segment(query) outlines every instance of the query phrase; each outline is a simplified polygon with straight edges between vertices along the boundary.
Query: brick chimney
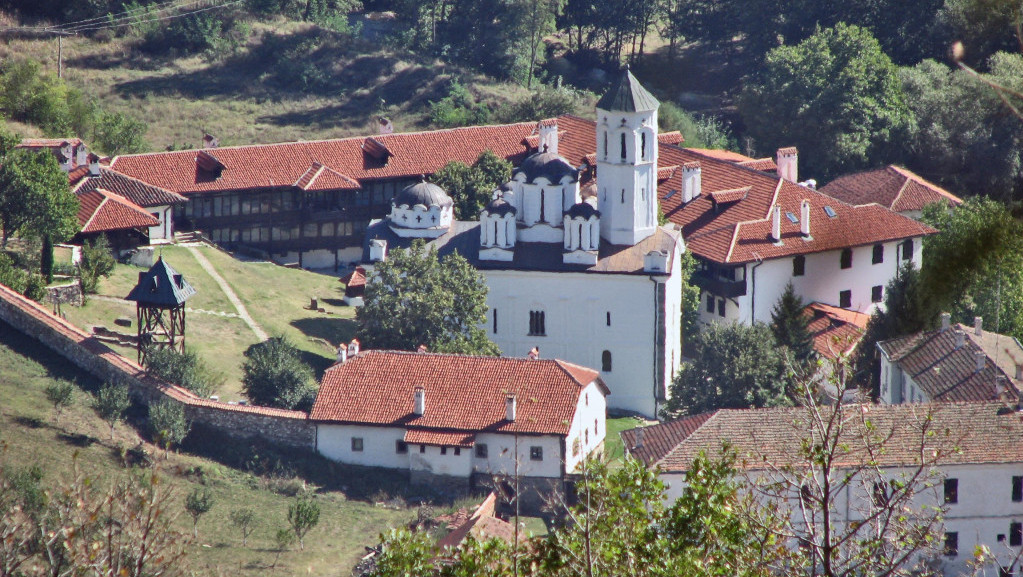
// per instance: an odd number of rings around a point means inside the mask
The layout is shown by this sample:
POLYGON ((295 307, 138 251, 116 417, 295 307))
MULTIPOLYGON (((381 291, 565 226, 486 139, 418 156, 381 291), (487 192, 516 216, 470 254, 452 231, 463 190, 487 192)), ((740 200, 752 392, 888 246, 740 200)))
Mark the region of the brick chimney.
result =
POLYGON ((794 147, 782 148, 777 150, 776 162, 777 168, 777 174, 783 179, 794 183, 798 183, 798 150, 794 147))
POLYGON ((418 416, 423 416, 425 413, 425 390, 421 385, 414 388, 413 403, 413 412, 418 416))
POLYGON ((1000 398, 1005 393, 1007 389, 1006 383, 1006 379, 1003 375, 998 375, 995 379, 995 383, 994 387, 995 391, 995 397, 996 399, 1000 398))
POLYGON ((803 237, 808 239, 811 235, 810 228, 810 200, 804 199, 801 204, 800 230, 803 237))
POLYGON ((960 349, 965 346, 965 342, 966 338, 964 331, 957 329, 955 331, 956 342, 955 340, 955 350, 960 349))
POLYGON ((538 346, 534 346, 529 352, 527 357, 531 360, 538 360, 539 358, 539 348, 538 346))
POLYGON ((780 229, 781 225, 781 210, 780 206, 775 205, 772 212, 771 233, 771 240, 776 243, 781 242, 781 233, 780 229))
POLYGON ((983 322, 983 318, 977 315, 974 319, 974 328, 976 336, 983 336, 983 327, 982 329, 983 322))
POLYGON ((986 363, 986 354, 982 351, 975 351, 974 355, 976 363, 975 371, 978 372, 982 371, 985 367, 986 363))
POLYGON ((944 312, 941 315, 941 332, 947 331, 950 327, 950 323, 951 317, 950 313, 944 312))
POLYGON ((633 448, 640 448, 643 446, 644 428, 639 428, 636 432, 635 443, 633 448))
POLYGON ((510 394, 506 396, 506 420, 510 422, 515 422, 516 418, 517 403, 515 394, 510 394))

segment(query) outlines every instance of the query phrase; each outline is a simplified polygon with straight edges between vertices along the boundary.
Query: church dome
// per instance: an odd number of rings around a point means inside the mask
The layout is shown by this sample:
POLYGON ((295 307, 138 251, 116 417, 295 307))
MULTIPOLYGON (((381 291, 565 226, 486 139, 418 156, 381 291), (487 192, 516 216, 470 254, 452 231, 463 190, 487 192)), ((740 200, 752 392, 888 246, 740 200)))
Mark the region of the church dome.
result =
POLYGON ((570 218, 575 218, 580 217, 587 220, 593 216, 600 217, 600 213, 591 202, 584 201, 573 205, 565 214, 570 218))
POLYGON ((559 183, 564 176, 571 176, 574 180, 579 172, 565 159, 557 154, 550 152, 538 152, 526 158, 516 172, 524 173, 528 182, 532 182, 542 176, 552 183, 559 183))
POLYGON ((440 186, 425 181, 408 186, 396 195, 392 201, 392 205, 397 206, 406 206, 411 207, 417 205, 422 205, 428 207, 434 206, 445 207, 449 207, 453 205, 453 201, 440 186))
POLYGON ((507 214, 516 214, 516 208, 511 204, 502 198, 498 197, 488 203, 484 209, 490 215, 504 216, 507 214))

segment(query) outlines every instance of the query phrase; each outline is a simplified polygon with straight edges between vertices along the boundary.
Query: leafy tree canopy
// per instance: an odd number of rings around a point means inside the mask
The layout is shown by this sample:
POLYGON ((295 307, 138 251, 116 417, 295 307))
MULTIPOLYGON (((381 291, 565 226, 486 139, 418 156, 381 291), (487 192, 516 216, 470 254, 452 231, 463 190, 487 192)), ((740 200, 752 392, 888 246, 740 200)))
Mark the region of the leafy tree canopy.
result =
POLYGON ((301 358, 301 353, 286 337, 277 336, 252 346, 246 353, 246 359, 243 364, 243 390, 253 404, 290 409, 309 410, 316 395, 316 387, 312 369, 301 358))
POLYGON ((2 243, 5 248, 9 237, 16 235, 28 236, 36 238, 48 233, 56 242, 62 242, 72 237, 78 230, 77 214, 79 206, 78 198, 70 191, 66 175, 60 168, 54 156, 47 152, 33 152, 25 150, 12 150, 2 157, 0 169, 0 227, 2 231, 2 243))
POLYGON ((511 163, 487 149, 480 155, 471 167, 457 161, 450 162, 435 173, 430 180, 445 190, 454 200, 454 218, 462 220, 477 220, 480 211, 491 198, 493 191, 511 178, 511 163))
POLYGON ((487 307, 486 301, 487 289, 484 278, 459 254, 448 255, 441 262, 434 248, 428 249, 420 238, 408 249, 389 250, 387 260, 378 264, 365 290, 365 305, 357 310, 357 319, 360 324, 360 338, 368 348, 415 350, 422 343, 432 351, 471 354, 495 355, 499 353, 497 346, 487 338, 482 326, 486 319, 487 307))
POLYGON ((780 46, 770 51, 759 74, 742 92, 738 105, 751 135, 761 152, 772 153, 777 148, 794 145, 806 152, 803 174, 820 179, 870 166, 882 159, 888 159, 895 143, 905 135, 911 123, 911 117, 903 97, 895 66, 868 30, 839 23, 835 28, 822 30, 795 46, 780 46))
POLYGON ((715 409, 783 406, 791 404, 787 392, 791 385, 785 354, 776 344, 770 328, 766 324, 758 323, 751 326, 736 323, 732 324, 711 324, 703 327, 692 345, 691 355, 694 360, 683 365, 671 386, 672 394, 665 407, 664 416, 671 418, 695 414, 715 409))

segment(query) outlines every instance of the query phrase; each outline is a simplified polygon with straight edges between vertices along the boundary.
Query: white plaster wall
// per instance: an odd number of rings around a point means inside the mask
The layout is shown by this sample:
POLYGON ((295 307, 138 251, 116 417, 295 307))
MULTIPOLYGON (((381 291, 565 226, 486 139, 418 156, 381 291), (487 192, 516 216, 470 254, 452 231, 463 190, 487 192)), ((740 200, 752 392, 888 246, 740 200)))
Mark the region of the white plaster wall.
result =
POLYGON ((558 436, 518 435, 502 433, 484 433, 476 434, 476 444, 487 444, 488 457, 482 459, 475 456, 475 450, 472 451, 472 470, 479 472, 493 474, 515 474, 516 454, 518 459, 518 474, 524 476, 560 478, 562 473, 562 465, 564 457, 562 453, 562 438, 558 436), (543 447, 543 461, 535 461, 530 458, 530 453, 533 446, 543 447))
MULTIPOLYGON (((651 417, 655 416, 654 350, 654 283, 647 275, 615 275, 556 272, 485 271, 489 288, 487 334, 500 348, 504 356, 525 357, 533 346, 539 346, 542 358, 557 358, 601 370, 602 352, 607 349, 612 355, 612 371, 600 373, 611 391, 608 401, 609 408, 636 412, 651 417), (529 336, 529 314, 532 309, 545 311, 546 336, 529 336), (493 332, 493 312, 496 307, 498 316, 498 332, 493 332), (607 325, 607 312, 611 312, 611 326, 607 325)), ((675 351, 675 368, 681 357, 678 314, 681 295, 680 282, 673 279, 666 290, 666 344, 676 348, 665 352, 667 364, 675 351)), ((673 377, 673 371, 665 371, 665 381, 656 385, 662 391, 673 377)))
MULTIPOLYGON (((335 264, 335 252, 337 255, 337 261, 342 267, 352 262, 360 262, 362 255, 362 251, 361 247, 350 247, 336 250, 321 249, 302 252, 302 264, 303 268, 312 269, 319 269, 334 268, 335 264)), ((297 253, 289 253, 286 257, 277 261, 290 262, 298 262, 297 253)))
POLYGON ((441 453, 443 447, 428 445, 420 445, 410 444, 408 457, 409 467, 412 471, 468 478, 472 471, 472 448, 460 448, 456 456, 454 447, 445 447, 445 454, 441 453))
POLYGON ((402 469, 409 468, 409 456, 417 448, 410 445, 408 454, 396 453, 396 441, 404 439, 405 430, 401 428, 335 424, 317 424, 317 451, 328 458, 342 463, 402 469), (351 441, 352 437, 361 437, 363 441, 363 451, 355 452, 351 450, 351 441))
MULTIPOLYGON (((715 313, 706 313, 706 294, 701 297, 701 322, 741 321, 748 324, 754 322, 770 322, 771 310, 784 291, 787 283, 791 281, 796 292, 807 303, 816 301, 835 306, 840 305, 840 291, 852 290, 851 310, 871 314, 881 303, 871 303, 871 288, 879 285, 885 288, 902 264, 900 242, 885 242, 884 262, 872 265, 872 245, 853 247, 852 267, 843 270, 840 265, 841 249, 805 255, 805 274, 793 277, 793 256, 767 260, 757 267, 755 262, 746 265, 747 294, 730 301, 726 299, 726 317, 723 319, 715 313)), ((921 243, 918 237, 914 242, 913 261, 918 269, 922 262, 921 243)), ((800 238, 785 241, 801 243, 800 238)))
POLYGON ((579 464, 595 449, 600 447, 606 435, 606 400, 599 386, 594 382, 587 385, 582 391, 578 400, 575 413, 566 442, 565 470, 570 473, 575 472, 579 464), (577 442, 579 447, 579 453, 575 454, 574 447, 577 442))
POLYGON ((149 213, 157 215, 159 222, 158 226, 149 227, 148 231, 150 242, 166 240, 173 238, 172 216, 172 210, 170 206, 158 206, 156 207, 150 207, 146 209, 149 213))

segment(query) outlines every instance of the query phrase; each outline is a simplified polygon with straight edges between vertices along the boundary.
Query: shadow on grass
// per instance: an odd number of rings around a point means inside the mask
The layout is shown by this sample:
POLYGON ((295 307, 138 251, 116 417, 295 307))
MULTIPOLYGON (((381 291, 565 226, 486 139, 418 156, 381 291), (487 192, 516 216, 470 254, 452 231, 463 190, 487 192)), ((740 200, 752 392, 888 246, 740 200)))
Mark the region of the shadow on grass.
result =
POLYGON ((56 436, 66 443, 79 448, 86 448, 91 446, 99 440, 88 435, 76 433, 61 433, 56 436))
POLYGON ((326 316, 322 317, 310 317, 293 320, 290 324, 309 338, 321 339, 335 345, 343 342, 348 343, 355 335, 359 326, 355 320, 326 316))
POLYGON ((0 321, 0 346, 4 346, 19 355, 27 358, 41 365, 46 371, 48 376, 55 379, 62 379, 74 382, 81 388, 87 391, 95 391, 99 389, 100 384, 98 380, 79 369, 34 338, 21 332, 6 322, 0 321))

